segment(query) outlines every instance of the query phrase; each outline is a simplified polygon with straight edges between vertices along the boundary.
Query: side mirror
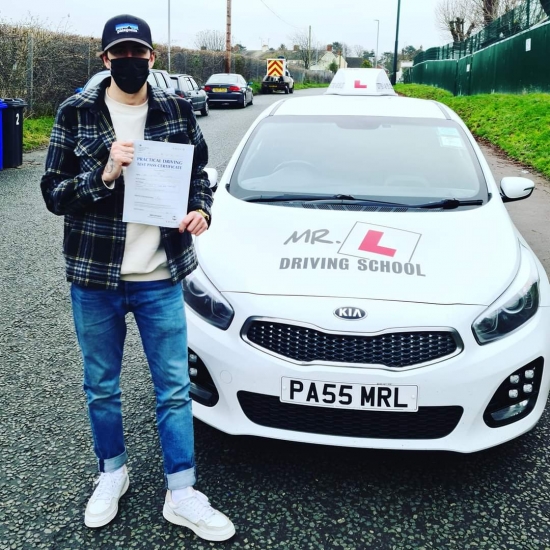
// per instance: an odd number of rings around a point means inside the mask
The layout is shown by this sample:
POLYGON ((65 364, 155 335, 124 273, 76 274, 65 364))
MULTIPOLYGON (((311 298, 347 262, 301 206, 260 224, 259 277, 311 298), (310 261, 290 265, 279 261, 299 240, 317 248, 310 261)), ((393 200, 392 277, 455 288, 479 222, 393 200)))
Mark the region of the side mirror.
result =
POLYGON ((205 169, 205 173, 206 172, 210 183, 209 187, 211 188, 213 192, 217 189, 218 179, 218 173, 217 169, 208 167, 206 168, 205 169))
POLYGON ((504 202, 511 202, 528 198, 533 193, 535 186, 534 182, 530 179, 519 177, 506 177, 501 180, 500 189, 501 187, 501 197, 504 202))

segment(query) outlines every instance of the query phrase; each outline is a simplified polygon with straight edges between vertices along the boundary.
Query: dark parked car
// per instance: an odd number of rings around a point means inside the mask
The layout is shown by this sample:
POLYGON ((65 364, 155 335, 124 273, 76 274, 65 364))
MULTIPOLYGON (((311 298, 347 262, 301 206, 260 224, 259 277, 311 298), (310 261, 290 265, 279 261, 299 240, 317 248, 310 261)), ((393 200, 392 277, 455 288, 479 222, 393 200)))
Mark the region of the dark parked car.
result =
POLYGON ((193 110, 199 111, 203 117, 209 115, 208 97, 206 92, 199 87, 194 79, 190 75, 184 74, 171 74, 170 77, 176 90, 176 94, 188 100, 192 104, 193 110))
MULTIPOLYGON (((153 86, 159 87, 171 93, 175 93, 175 87, 167 71, 156 69, 151 69, 147 81, 153 86)), ((81 91, 86 90, 97 85, 106 78, 110 76, 110 70, 102 70, 91 77, 86 83, 83 88, 76 88, 77 93, 81 91)))
POLYGON ((288 70, 285 70, 284 76, 274 76, 266 75, 263 79, 261 85, 261 93, 271 93, 275 91, 283 91, 287 94, 290 93, 294 93, 294 81, 291 75, 288 70))
POLYGON ((248 105, 253 105, 253 90, 241 75, 232 73, 222 73, 212 75, 207 81, 204 89, 207 93, 209 102, 212 107, 214 104, 223 105, 235 104, 239 107, 244 108, 248 105))

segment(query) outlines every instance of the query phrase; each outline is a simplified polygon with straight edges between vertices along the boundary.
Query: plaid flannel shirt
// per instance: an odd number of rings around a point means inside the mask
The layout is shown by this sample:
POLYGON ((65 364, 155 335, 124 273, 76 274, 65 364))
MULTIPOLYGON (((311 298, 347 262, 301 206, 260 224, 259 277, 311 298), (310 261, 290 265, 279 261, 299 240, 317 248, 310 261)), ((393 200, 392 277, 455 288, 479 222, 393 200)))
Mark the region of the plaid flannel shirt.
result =
MULTIPOLYGON (((41 181, 41 189, 47 208, 55 214, 64 216, 64 250, 67 280, 88 287, 115 289, 119 283, 125 243, 126 225, 122 220, 124 193, 123 176, 118 178, 112 191, 102 183, 102 174, 108 159, 111 146, 116 139, 110 115, 104 100, 106 87, 111 83, 108 77, 98 86, 69 98, 59 108, 51 136, 44 175, 41 181)), ((204 168, 208 161, 208 149, 189 103, 148 84, 148 111, 144 138, 148 140, 187 143, 195 145, 188 205, 188 212, 201 209, 211 216, 212 194, 204 168)), ((174 285, 197 267, 197 259, 191 236, 187 231, 180 233, 178 229, 160 227, 161 241, 165 249, 172 281, 174 285)))

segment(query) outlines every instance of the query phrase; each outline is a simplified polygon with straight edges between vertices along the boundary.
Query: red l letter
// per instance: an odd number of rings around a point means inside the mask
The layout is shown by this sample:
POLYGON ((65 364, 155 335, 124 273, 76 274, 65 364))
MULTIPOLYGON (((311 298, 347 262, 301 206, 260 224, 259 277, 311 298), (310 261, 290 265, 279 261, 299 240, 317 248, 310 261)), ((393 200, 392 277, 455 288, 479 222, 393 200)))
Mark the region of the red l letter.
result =
POLYGON ((366 89, 367 87, 367 85, 363 85, 360 80, 355 80, 354 86, 355 88, 359 88, 366 89))
POLYGON ((391 257, 395 257, 396 249, 394 249, 383 247, 378 245, 384 233, 379 231, 369 230, 359 248, 359 250, 366 252, 370 252, 391 257))

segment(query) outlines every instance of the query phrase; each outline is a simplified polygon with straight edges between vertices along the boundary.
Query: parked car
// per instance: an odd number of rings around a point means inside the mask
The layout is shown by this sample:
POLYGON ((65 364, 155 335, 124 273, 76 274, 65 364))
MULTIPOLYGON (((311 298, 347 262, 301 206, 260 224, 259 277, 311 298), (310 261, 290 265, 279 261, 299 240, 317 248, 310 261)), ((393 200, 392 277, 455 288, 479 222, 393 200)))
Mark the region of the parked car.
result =
POLYGON ((475 139, 458 115, 442 103, 397 96, 383 69, 345 69, 338 72, 324 95, 285 99, 265 110, 250 127, 232 156, 219 183, 212 211, 215 224, 195 241, 200 265, 184 282, 187 310, 189 359, 193 413, 199 419, 223 432, 327 445, 373 448, 474 452, 509 441, 533 428, 543 414, 550 386, 550 286, 545 269, 513 224, 503 203, 527 198, 535 189, 532 180, 507 176, 498 185, 475 139))
MULTIPOLYGON (((151 69, 147 81, 152 85, 166 90, 167 92, 175 94, 176 93, 173 81, 171 79, 167 71, 158 69, 151 69)), ((110 70, 102 70, 91 77, 82 88, 78 88, 74 91, 77 93, 98 85, 102 81, 106 78, 110 77, 110 70)))
POLYGON ((184 74, 171 74, 170 77, 176 90, 176 94, 188 100, 192 105, 194 111, 200 111, 202 116, 208 116, 209 112, 208 99, 207 93, 202 89, 198 85, 191 75, 184 74))
POLYGON ((276 76, 266 75, 263 79, 261 85, 261 93, 271 93, 275 91, 282 91, 287 94, 291 94, 294 93, 294 81, 288 70, 285 70, 284 76, 276 76))
POLYGON ((241 75, 232 73, 222 73, 212 75, 207 81, 204 88, 207 94, 210 105, 227 105, 234 104, 241 108, 245 107, 253 104, 253 91, 251 87, 241 75))

